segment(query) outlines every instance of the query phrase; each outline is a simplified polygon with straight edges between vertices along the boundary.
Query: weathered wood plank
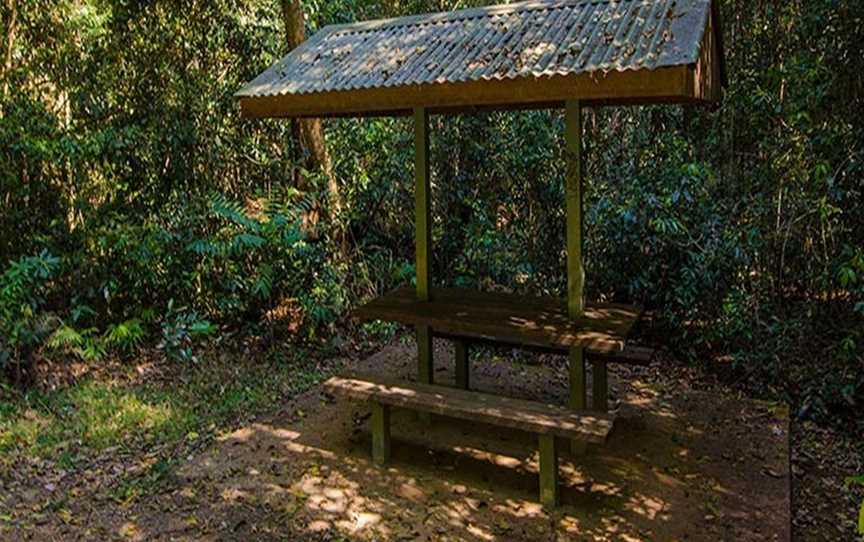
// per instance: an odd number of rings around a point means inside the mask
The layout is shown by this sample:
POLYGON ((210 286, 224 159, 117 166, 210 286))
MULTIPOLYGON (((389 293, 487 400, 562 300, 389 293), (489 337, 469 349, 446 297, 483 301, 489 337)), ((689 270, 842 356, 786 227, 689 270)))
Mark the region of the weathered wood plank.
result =
POLYGON ((641 312, 639 307, 611 304, 588 304, 581 318, 570 319, 566 302, 556 298, 536 298, 500 293, 484 293, 458 289, 433 289, 430 302, 418 302, 412 288, 400 288, 361 307, 354 312, 354 316, 362 320, 382 320, 399 322, 408 325, 431 327, 436 333, 475 340, 488 340, 527 346, 561 348, 563 352, 573 346, 583 346, 591 353, 613 353, 622 351, 628 335, 641 312))
POLYGON ((392 381, 375 377, 336 376, 325 382, 323 387, 330 393, 362 401, 368 401, 455 418, 490 424, 533 433, 553 435, 593 443, 604 443, 613 427, 614 416, 593 412, 576 412, 561 406, 504 397, 452 388, 415 383, 392 381))

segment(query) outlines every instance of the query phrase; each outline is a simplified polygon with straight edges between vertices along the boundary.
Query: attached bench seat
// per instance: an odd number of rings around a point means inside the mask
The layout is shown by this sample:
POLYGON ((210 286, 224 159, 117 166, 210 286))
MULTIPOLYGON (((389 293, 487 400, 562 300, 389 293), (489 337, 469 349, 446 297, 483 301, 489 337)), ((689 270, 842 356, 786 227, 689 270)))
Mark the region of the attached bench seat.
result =
POLYGON ((595 412, 575 412, 560 406, 498 396, 466 390, 408 382, 400 382, 365 376, 335 376, 324 382, 324 388, 332 394, 371 403, 373 407, 372 427, 373 439, 373 460, 380 465, 386 463, 390 456, 390 436, 389 407, 397 407, 535 433, 539 436, 540 466, 540 499, 544 506, 553 507, 557 504, 558 492, 557 476, 558 476, 556 437, 593 443, 604 443, 613 427, 614 416, 595 412))
MULTIPOLYGON (((658 352, 654 347, 626 344, 622 350, 607 352, 586 351, 585 355, 589 362, 611 363, 638 366, 650 366, 658 352)), ((433 331, 433 337, 453 341, 454 343, 473 344, 500 347, 515 344, 500 341, 468 338, 452 333, 441 333, 433 331)), ((565 347, 557 347, 551 346, 545 347, 514 345, 525 350, 534 352, 561 355, 567 355, 569 349, 565 347)))
POLYGON ((587 357, 590 361, 594 362, 598 361, 608 363, 626 364, 638 366, 647 366, 651 364, 657 353, 656 349, 649 347, 630 345, 628 343, 622 351, 605 354, 595 353, 588 353, 587 357))

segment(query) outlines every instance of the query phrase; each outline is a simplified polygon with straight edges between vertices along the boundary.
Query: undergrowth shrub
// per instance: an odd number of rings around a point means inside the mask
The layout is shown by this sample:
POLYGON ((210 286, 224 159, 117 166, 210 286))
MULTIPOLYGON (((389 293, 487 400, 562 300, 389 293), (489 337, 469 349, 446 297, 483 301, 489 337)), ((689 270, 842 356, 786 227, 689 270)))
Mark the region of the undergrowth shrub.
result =
POLYGON ((219 325, 244 328, 253 332, 272 313, 282 314, 272 322, 300 338, 314 339, 341 314, 345 299, 336 261, 331 263, 330 242, 325 236, 311 241, 303 226, 303 215, 312 210, 311 199, 291 191, 238 201, 218 193, 178 206, 164 219, 131 224, 111 216, 85 236, 86 241, 80 251, 67 254, 65 261, 45 254, 15 262, 3 276, 0 306, 5 342, 4 359, 18 359, 23 348, 29 353, 43 343, 54 352, 63 352, 93 362, 110 353, 131 355, 152 336, 171 360, 195 361, 195 346, 216 334, 219 325), (75 284, 65 307, 52 314, 50 321, 40 315, 48 280, 59 273, 57 284, 75 284))
POLYGON ((0 276, 0 371, 13 375, 14 380, 19 383, 28 378, 34 361, 33 355, 34 351, 50 332, 51 321, 48 314, 43 311, 46 293, 50 287, 50 283, 59 268, 60 259, 44 251, 36 256, 25 257, 13 262, 0 276))
MULTIPOLYGON (((12 68, 2 70, 0 105, 0 270, 6 282, 25 284, 4 303, 0 355, 8 368, 31 363, 41 350, 93 360, 161 343, 167 356, 191 361, 199 344, 219 334, 284 332, 296 340, 319 340, 334 332, 347 307, 413 280, 413 134, 410 118, 329 119, 323 124, 343 207, 341 217, 330 216, 328 188, 320 173, 301 170, 306 161, 291 122, 240 119, 233 93, 285 53, 277 2, 235 2, 90 4, 83 12, 68 2, 18 3, 22 23, 12 45, 12 68), (21 280, 23 259, 44 250, 58 257, 48 272, 21 280)), ((864 401, 864 188, 862 55, 837 54, 859 46, 862 2, 815 0, 783 3, 719 2, 729 83, 716 110, 688 106, 585 108, 586 290, 591 299, 643 304, 658 314, 659 341, 687 361, 713 369, 753 394, 791 401, 801 416, 848 420, 864 401)), ((436 284, 557 295, 566 292, 563 127, 560 110, 431 116, 433 270, 436 284)), ((305 2, 310 31, 324 24, 441 9, 441 5, 422 0, 406 2, 305 2)))
POLYGON ((169 359, 182 362, 197 362, 198 360, 195 354, 195 347, 197 342, 207 337, 214 335, 218 329, 208 321, 202 319, 195 311, 190 311, 185 308, 175 308, 172 299, 168 304, 168 312, 162 321, 162 339, 158 346, 159 349, 163 350, 169 359))

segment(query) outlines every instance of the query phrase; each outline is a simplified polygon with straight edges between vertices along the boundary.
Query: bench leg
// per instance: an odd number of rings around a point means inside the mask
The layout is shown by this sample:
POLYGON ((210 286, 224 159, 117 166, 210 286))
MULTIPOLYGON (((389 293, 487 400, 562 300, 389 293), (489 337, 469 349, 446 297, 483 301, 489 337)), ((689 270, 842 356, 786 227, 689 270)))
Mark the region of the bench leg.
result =
POLYGON ((456 387, 461 389, 468 390, 470 378, 469 375, 469 351, 467 342, 463 340, 454 340, 455 358, 455 377, 456 387))
MULTIPOLYGON (((571 347, 569 350, 569 368, 570 392, 569 407, 573 410, 581 411, 586 409, 586 378, 584 349, 581 347, 571 347)), ((585 453, 587 448, 585 441, 571 440, 571 452, 575 455, 581 455, 585 453)))
POLYGON ((593 397, 592 410, 600 412, 608 412, 608 387, 607 364, 602 361, 592 361, 593 387, 593 397))
POLYGON ((378 403, 372 403, 372 426, 373 448, 372 453, 374 462, 379 465, 383 465, 389 462, 391 453, 390 424, 390 410, 389 406, 378 403))
POLYGON ((539 467, 540 489, 540 500, 542 505, 548 509, 556 508, 558 501, 558 460, 556 444, 554 435, 539 435, 539 467))

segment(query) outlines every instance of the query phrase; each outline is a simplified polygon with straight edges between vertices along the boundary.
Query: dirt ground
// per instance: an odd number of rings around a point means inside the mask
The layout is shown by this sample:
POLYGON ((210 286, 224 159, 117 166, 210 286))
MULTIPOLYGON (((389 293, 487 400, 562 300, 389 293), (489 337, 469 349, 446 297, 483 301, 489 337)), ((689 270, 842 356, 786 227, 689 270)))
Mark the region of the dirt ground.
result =
MULTIPOLYGON (((396 411, 393 417, 393 462, 385 469, 371 464, 367 406, 326 397, 318 388, 289 402, 281 412, 228 435, 178 468, 166 493, 127 507, 107 500, 81 523, 53 525, 48 531, 53 539, 212 540, 467 540, 471 541, 616 540, 721 540, 790 540, 789 422, 786 410, 762 403, 727 398, 711 393, 662 389, 636 380, 617 378, 612 373, 612 399, 619 418, 607 446, 589 448, 585 456, 572 457, 563 442, 561 462, 562 506, 549 514, 538 505, 536 439, 523 433, 440 418, 427 425, 410 412, 396 411)), ((563 361, 531 366, 496 360, 473 363, 472 384, 482 390, 528 398, 553 398, 563 402, 566 395, 566 368, 563 361)), ((389 347, 352 368, 410 379, 416 362, 411 344, 389 347)), ((436 377, 441 383, 452 382, 452 354, 445 343, 436 352, 436 377)), ((40 539, 38 530, 20 534, 20 538, 40 539)))

